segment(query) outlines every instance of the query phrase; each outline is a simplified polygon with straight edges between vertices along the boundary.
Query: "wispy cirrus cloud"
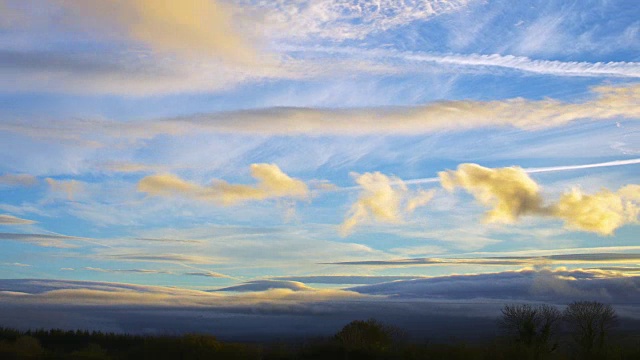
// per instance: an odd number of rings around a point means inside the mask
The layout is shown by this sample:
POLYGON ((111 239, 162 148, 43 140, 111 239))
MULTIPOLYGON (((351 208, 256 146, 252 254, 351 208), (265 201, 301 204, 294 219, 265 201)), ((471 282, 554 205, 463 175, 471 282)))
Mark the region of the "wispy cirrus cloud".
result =
POLYGON ((224 205, 233 205, 240 202, 262 200, 278 198, 286 198, 303 199, 309 197, 309 189, 303 181, 292 178, 286 174, 276 164, 251 164, 251 175, 259 182, 255 185, 249 185, 231 184, 222 180, 214 180, 211 186, 203 186, 188 182, 172 174, 149 175, 138 182, 138 191, 154 196, 180 196, 199 200, 212 201, 224 205))
POLYGON ((486 213, 485 222, 513 223, 523 216, 531 215, 553 217, 563 220, 568 228, 593 232, 603 235, 611 235, 620 227, 626 224, 637 223, 640 215, 640 185, 627 185, 615 191, 603 189, 593 194, 586 194, 577 187, 563 194, 554 202, 546 204, 538 185, 521 167, 515 167, 492 169, 473 164, 461 164, 456 171, 444 171, 439 173, 442 185, 446 189, 453 192, 457 186, 472 194, 477 201, 484 206, 492 209, 486 213))
POLYGON ((265 30, 271 31, 271 36, 277 38, 304 40, 310 38, 326 39, 339 42, 344 40, 363 39, 370 35, 382 32, 418 21, 423 21, 442 14, 463 9, 471 0, 456 0, 444 1, 440 0, 410 1, 383 0, 372 3, 365 0, 349 1, 342 0, 300 1, 289 1, 278 0, 257 3, 257 10, 261 12, 267 26, 265 30))

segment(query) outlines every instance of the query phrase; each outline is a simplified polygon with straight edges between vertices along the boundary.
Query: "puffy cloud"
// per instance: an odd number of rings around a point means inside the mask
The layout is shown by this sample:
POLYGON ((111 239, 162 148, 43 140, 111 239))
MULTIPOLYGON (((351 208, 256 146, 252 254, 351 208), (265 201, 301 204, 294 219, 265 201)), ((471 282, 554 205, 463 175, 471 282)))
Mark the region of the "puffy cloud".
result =
POLYGON ((582 230, 595 232, 604 235, 612 235, 616 229, 628 223, 637 223, 640 212, 640 185, 628 185, 614 192, 604 189, 592 195, 585 194, 578 188, 562 195, 559 200, 552 208, 552 214, 564 220, 568 227, 582 230))
POLYGON ((485 168, 476 164, 461 164, 456 171, 444 171, 439 173, 442 186, 451 192, 458 186, 470 192, 482 205, 493 208, 486 215, 486 221, 495 222, 512 223, 522 215, 538 213, 543 206, 537 183, 529 177, 523 169, 518 167, 494 169, 485 168))
POLYGON ((216 180, 209 186, 203 186, 188 182, 172 174, 162 174, 147 176, 138 183, 138 190, 156 196, 182 196, 202 200, 213 201, 225 205, 232 205, 240 202, 254 200, 262 200, 276 198, 296 198, 301 199, 309 197, 309 189, 303 181, 289 177, 276 164, 251 164, 251 175, 259 182, 255 185, 247 185, 231 184, 221 180, 216 180))
POLYGON ((562 194, 557 202, 545 205, 539 186, 522 168, 516 167, 492 169, 473 164, 461 164, 456 171, 444 171, 439 173, 442 186, 451 192, 457 187, 462 188, 474 196, 479 203, 490 208, 485 217, 487 222, 513 223, 525 215, 547 216, 562 219, 568 228, 597 233, 601 235, 611 235, 620 227, 626 224, 637 222, 640 214, 640 185, 628 185, 615 192, 605 189, 591 195, 585 194, 577 188, 562 194))
POLYGON ((0 225, 26 225, 33 224, 36 222, 34 221, 20 218, 9 215, 0 215, 0 225))
POLYGON ((424 206, 433 196, 434 192, 421 190, 417 192, 410 192, 400 178, 393 177, 389 177, 379 172, 374 173, 352 174, 362 190, 358 199, 352 206, 346 218, 341 226, 341 234, 348 235, 357 224, 371 220, 389 223, 396 223, 401 222, 405 214, 413 212, 417 207, 424 206))
POLYGON ((95 1, 73 0, 56 0, 61 5, 80 16, 74 19, 84 25, 105 27, 111 36, 126 36, 132 40, 142 43, 157 51, 185 54, 212 55, 233 62, 254 62, 256 53, 247 40, 237 32, 232 9, 228 3, 215 0, 185 0, 181 1, 163 0, 101 0, 95 1))
POLYGON ((0 176, 0 185, 15 186, 31 186, 36 184, 37 180, 34 176, 26 174, 5 174, 0 176))

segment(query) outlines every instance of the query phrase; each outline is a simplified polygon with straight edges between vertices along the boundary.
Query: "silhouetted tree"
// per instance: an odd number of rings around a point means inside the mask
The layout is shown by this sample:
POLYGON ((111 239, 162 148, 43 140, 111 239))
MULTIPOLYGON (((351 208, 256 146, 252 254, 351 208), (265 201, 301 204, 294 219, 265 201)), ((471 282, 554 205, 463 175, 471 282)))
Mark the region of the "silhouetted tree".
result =
POLYGON ((617 324, 617 316, 615 311, 611 305, 593 301, 580 301, 571 303, 565 310, 564 318, 571 328, 576 342, 580 348, 582 358, 594 358, 604 356, 606 352, 606 340, 610 331, 617 324))
POLYGON ((541 358, 544 354, 552 352, 557 348, 557 344, 551 341, 559 326, 562 316, 560 311, 555 307, 548 305, 541 305, 534 307, 528 304, 512 305, 505 305, 502 310, 502 316, 500 320, 500 325, 513 340, 518 344, 524 347, 525 352, 535 359, 541 358))
POLYGON ((342 328, 343 329, 334 336, 348 352, 383 352, 388 350, 392 345, 396 344, 406 336, 403 331, 393 326, 387 325, 374 319, 370 319, 366 321, 357 320, 351 322, 342 328))

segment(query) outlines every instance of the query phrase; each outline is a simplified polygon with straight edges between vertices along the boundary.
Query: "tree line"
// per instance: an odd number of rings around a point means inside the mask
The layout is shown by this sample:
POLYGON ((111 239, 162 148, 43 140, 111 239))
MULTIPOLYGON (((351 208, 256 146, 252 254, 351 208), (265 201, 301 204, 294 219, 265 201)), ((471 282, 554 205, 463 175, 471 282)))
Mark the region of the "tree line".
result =
POLYGON ((498 319, 501 335, 493 339, 482 342, 468 343, 463 342, 433 343, 426 341, 412 341, 406 332, 399 328, 373 319, 352 321, 331 337, 309 339, 301 343, 272 343, 266 344, 221 342, 212 335, 198 334, 189 334, 181 336, 147 336, 83 331, 46 330, 24 331, 0 328, 0 359, 238 359, 449 359, 505 360, 510 359, 536 360, 551 359, 565 360, 574 359, 586 360, 607 359, 623 360, 640 359, 640 336, 614 338, 618 318, 613 307, 604 303, 583 301, 571 303, 562 310, 552 305, 510 304, 504 306, 498 319))

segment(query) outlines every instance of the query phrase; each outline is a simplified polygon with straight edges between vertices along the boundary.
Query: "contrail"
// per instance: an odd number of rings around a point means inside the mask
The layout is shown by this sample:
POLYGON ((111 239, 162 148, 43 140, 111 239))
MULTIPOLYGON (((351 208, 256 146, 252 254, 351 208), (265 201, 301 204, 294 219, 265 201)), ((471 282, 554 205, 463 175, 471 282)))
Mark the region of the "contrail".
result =
POLYGON ((607 162, 590 164, 580 165, 559 166, 553 167, 532 168, 524 169, 528 173, 538 173, 549 172, 573 170, 604 167, 621 166, 627 165, 640 164, 640 157, 635 159, 623 160, 619 160, 607 162))
MULTIPOLYGON (((594 168, 620 166, 640 164, 640 158, 635 159, 620 160, 598 163, 578 165, 572 165, 548 167, 532 168, 525 168, 524 171, 531 174, 536 173, 567 171, 594 168)), ((414 179, 403 181, 396 181, 389 183, 393 186, 398 186, 402 184, 409 185, 414 185, 436 183, 441 180, 437 177, 431 177, 429 178, 414 179)), ((349 187, 342 187, 328 191, 339 192, 357 190, 362 188, 359 186, 351 186, 349 187)))

